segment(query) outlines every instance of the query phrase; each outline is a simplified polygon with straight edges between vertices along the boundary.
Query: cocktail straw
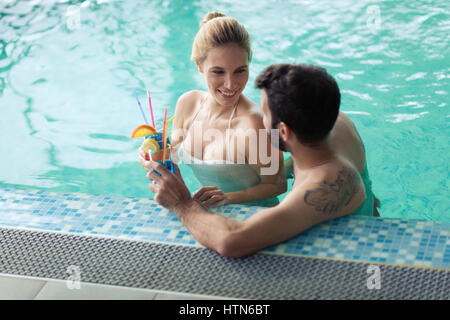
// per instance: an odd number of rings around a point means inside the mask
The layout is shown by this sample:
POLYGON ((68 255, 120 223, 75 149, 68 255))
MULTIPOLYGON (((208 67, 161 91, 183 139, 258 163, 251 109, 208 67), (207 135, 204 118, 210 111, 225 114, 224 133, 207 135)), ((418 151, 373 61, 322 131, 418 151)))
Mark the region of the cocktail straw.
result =
POLYGON ((171 117, 167 122, 167 126, 173 119, 174 121, 175 116, 171 117))
POLYGON ((155 124, 154 119, 152 107, 151 98, 148 90, 147 89, 147 94, 149 102, 150 111, 152 120, 153 127, 155 128, 155 124))
POLYGON ((145 114, 138 98, 136 91, 134 89, 134 94, 136 99, 138 103, 138 105, 141 111, 142 115, 144 119, 144 121, 148 126, 147 118, 146 120, 145 114))
POLYGON ((163 126, 163 164, 165 163, 166 157, 166 151, 167 137, 166 139, 167 131, 166 119, 167 115, 167 109, 166 107, 165 112, 163 126))

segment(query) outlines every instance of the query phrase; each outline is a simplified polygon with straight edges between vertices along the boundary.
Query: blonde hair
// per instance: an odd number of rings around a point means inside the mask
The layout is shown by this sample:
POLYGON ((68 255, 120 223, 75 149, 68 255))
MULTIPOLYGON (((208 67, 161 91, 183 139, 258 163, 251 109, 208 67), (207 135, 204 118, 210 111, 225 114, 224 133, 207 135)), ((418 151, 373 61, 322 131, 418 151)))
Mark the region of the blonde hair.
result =
POLYGON ((209 50, 230 43, 235 43, 248 52, 248 61, 250 61, 252 54, 250 44, 250 38, 248 33, 242 24, 241 24, 235 19, 218 12, 209 12, 200 23, 200 29, 195 37, 192 49, 191 60, 198 62, 203 61, 206 57, 209 50))

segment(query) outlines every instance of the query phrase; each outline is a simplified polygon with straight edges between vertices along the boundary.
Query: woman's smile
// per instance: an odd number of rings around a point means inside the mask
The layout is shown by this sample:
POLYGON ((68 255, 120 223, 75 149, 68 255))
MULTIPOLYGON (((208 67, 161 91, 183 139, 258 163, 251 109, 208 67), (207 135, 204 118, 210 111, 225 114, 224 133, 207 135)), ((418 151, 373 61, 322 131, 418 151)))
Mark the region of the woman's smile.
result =
POLYGON ((230 99, 234 98, 237 92, 238 92, 237 90, 233 91, 228 91, 219 89, 217 90, 224 99, 230 99))

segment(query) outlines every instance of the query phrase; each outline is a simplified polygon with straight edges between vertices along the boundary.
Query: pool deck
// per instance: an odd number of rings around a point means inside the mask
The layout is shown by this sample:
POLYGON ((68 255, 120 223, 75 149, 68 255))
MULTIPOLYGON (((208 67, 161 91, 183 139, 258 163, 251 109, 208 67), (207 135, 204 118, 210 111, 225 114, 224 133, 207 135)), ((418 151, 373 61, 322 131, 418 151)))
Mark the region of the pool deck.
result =
MULTIPOLYGON (((198 244, 174 214, 148 199, 113 196, 2 188, 0 192, 0 299, 237 299, 450 299, 450 224, 428 221, 363 217, 344 217, 321 224, 285 242, 265 249, 254 255, 241 259, 225 258, 198 244), (373 280, 378 272, 380 288, 373 280)), ((256 207, 230 205, 214 210, 218 214, 238 220, 245 220, 260 209, 256 207)))

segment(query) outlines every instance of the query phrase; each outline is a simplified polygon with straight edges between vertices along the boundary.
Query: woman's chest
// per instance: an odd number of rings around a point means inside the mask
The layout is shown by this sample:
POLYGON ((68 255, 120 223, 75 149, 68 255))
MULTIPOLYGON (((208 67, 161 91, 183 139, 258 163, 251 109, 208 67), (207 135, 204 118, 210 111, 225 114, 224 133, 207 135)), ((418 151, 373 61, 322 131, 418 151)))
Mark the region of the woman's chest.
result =
POLYGON ((240 158, 245 164, 246 145, 245 141, 242 137, 242 130, 236 129, 229 129, 226 124, 220 123, 213 125, 197 122, 192 125, 184 141, 184 149, 194 157, 200 160, 225 160, 237 163, 240 158))

